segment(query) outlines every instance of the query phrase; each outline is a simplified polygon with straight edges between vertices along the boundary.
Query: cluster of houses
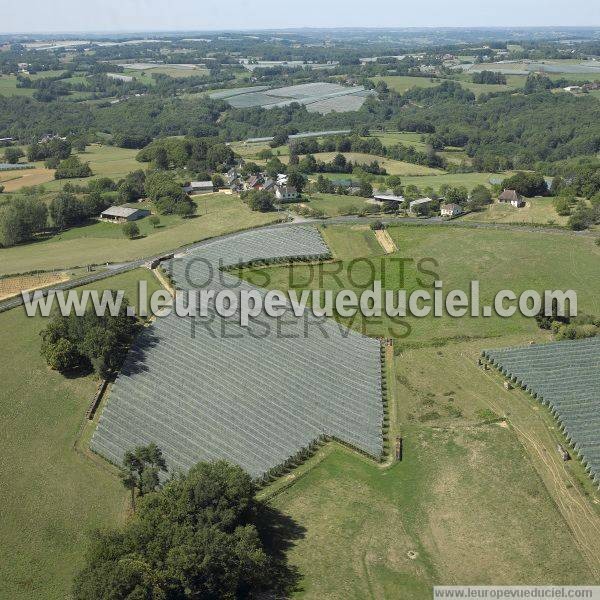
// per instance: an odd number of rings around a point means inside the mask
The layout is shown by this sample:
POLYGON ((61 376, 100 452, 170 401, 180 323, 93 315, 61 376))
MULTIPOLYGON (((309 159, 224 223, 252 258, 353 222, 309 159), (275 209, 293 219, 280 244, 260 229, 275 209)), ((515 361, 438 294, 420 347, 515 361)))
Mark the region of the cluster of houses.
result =
POLYGON ((277 199, 282 202, 290 202, 298 199, 300 195, 296 188, 288 183, 287 175, 279 173, 275 179, 263 173, 254 174, 244 178, 237 168, 232 168, 227 173, 225 177, 227 184, 231 191, 237 193, 248 190, 261 190, 268 191, 274 194, 277 199))
MULTIPOLYGON (((423 207, 429 209, 430 205, 441 200, 440 211, 440 216, 448 218, 453 218, 463 214, 463 209, 458 203, 445 203, 443 199, 437 200, 427 197, 423 197, 409 202, 408 209, 410 213, 416 215, 422 212, 419 207, 423 207)), ((522 196, 512 189, 504 189, 497 199, 499 203, 509 204, 517 208, 525 207, 525 202, 522 196)), ((377 202, 381 203, 388 202, 393 202, 399 205, 405 203, 405 197, 387 194, 374 194, 373 199, 377 202)))

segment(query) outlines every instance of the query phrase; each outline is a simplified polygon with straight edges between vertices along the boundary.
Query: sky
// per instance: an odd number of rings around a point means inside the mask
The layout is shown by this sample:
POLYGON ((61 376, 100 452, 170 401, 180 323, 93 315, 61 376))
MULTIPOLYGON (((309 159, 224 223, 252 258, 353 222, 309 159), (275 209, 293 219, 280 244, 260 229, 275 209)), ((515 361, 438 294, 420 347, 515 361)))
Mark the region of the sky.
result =
POLYGON ((463 27, 489 26, 600 26, 600 3, 595 0, 502 0, 427 0, 423 2, 406 0, 162 0, 0 0, 0 33, 33 32, 39 33, 72 32, 148 31, 265 29, 305 27, 463 27))

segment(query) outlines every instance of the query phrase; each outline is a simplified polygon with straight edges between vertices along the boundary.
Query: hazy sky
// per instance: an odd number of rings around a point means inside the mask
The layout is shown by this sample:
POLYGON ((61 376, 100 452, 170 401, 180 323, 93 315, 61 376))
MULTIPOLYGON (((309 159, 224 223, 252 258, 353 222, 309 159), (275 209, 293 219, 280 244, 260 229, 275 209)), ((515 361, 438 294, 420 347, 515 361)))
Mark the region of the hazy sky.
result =
POLYGON ((261 29, 291 27, 351 27, 487 26, 600 25, 600 3, 595 0, 470 0, 328 0, 123 0, 0 0, 0 33, 19 32, 183 30, 236 29, 261 29))

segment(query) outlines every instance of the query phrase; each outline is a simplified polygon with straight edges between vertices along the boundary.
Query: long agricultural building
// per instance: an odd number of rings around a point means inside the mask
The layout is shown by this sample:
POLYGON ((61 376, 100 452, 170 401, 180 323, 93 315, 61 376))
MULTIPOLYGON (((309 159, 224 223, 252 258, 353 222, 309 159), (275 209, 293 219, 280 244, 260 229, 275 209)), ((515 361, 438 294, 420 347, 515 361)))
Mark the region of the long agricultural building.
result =
POLYGON ((503 374, 528 391, 541 402, 548 406, 558 421, 566 437, 578 454, 594 482, 600 486, 600 336, 583 340, 555 342, 519 348, 512 348, 489 350, 483 351, 483 356, 492 362, 503 374))
MULTIPOLYGON (((171 470, 186 470, 200 460, 226 459, 242 466, 253 476, 260 476, 324 435, 334 437, 378 458, 383 450, 382 427, 383 414, 379 342, 351 331, 329 319, 315 317, 310 311, 297 318, 290 309, 281 319, 263 315, 253 318, 247 328, 240 325, 238 315, 228 318, 219 317, 211 307, 208 318, 184 318, 173 315, 159 319, 139 337, 114 385, 91 443, 92 449, 118 465, 127 449, 154 441, 163 451, 171 470)), ((251 261, 329 256, 329 251, 315 227, 291 226, 251 231, 208 243, 167 265, 178 288, 184 292, 206 285, 217 291, 226 287, 241 290, 257 289, 220 269, 251 261)))

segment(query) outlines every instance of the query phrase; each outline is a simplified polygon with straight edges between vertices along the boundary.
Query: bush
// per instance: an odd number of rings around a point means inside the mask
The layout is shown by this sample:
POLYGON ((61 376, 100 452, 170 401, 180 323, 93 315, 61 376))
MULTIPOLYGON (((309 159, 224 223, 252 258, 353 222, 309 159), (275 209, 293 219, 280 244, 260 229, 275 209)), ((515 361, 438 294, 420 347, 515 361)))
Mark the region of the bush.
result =
POLYGON ((140 231, 138 226, 134 221, 129 221, 123 224, 122 228, 124 235, 130 239, 134 239, 140 235, 140 231))
POLYGON ((17 164, 21 158, 25 155, 21 149, 16 147, 8 147, 4 152, 4 158, 6 163, 13 164, 17 164))
POLYGON ((254 211, 265 212, 274 211, 274 195, 264 190, 251 190, 244 196, 250 209, 254 211))

